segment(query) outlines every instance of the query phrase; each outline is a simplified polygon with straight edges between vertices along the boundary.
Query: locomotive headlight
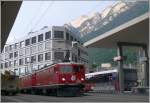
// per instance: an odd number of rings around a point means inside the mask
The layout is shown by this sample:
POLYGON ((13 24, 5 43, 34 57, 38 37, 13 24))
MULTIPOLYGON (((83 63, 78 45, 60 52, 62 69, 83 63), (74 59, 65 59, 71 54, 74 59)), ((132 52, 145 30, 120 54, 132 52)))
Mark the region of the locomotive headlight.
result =
POLYGON ((84 81, 84 78, 81 78, 81 81, 84 81))
POLYGON ((62 81, 65 81, 67 79, 63 78, 62 77, 62 81))
POLYGON ((71 78, 72 81, 76 80, 76 76, 73 75, 71 78))

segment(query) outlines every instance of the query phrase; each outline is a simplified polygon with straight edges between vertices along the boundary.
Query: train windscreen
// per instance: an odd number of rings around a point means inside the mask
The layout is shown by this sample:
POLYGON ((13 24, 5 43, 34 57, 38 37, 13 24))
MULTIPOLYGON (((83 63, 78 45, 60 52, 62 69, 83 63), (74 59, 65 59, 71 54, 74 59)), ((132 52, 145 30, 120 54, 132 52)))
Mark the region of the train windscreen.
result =
POLYGON ((74 71, 76 72, 80 72, 81 68, 81 66, 75 66, 74 71))
POLYGON ((73 67, 70 65, 64 65, 60 67, 60 72, 63 73, 72 73, 73 71, 73 67))

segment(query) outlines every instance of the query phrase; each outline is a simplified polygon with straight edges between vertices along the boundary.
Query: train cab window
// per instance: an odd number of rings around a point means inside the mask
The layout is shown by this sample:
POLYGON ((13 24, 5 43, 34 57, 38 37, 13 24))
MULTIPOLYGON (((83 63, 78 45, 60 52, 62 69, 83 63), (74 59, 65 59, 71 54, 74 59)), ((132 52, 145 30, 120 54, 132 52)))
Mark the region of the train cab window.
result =
POLYGON ((81 68, 82 70, 81 66, 75 66, 74 71, 76 72, 80 72, 81 68))
POLYGON ((72 66, 67 65, 65 66, 60 66, 60 72, 63 73, 69 73, 73 72, 73 70, 72 66))

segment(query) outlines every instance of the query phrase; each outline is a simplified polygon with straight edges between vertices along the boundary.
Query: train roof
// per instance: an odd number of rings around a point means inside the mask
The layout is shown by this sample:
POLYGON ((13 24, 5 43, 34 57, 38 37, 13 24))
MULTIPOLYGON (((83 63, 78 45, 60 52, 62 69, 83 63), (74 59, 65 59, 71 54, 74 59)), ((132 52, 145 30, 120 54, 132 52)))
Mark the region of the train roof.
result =
POLYGON ((112 69, 114 70, 106 70, 97 72, 85 74, 86 78, 90 78, 96 75, 105 74, 117 72, 119 71, 116 69, 112 69))
POLYGON ((63 62, 61 63, 56 63, 59 64, 75 64, 84 65, 82 63, 70 62, 63 62))
POLYGON ((64 62, 60 63, 56 63, 45 66, 40 69, 34 71, 34 72, 26 74, 21 75, 18 77, 24 77, 28 75, 34 74, 35 72, 39 72, 43 70, 47 69, 52 66, 59 64, 73 64, 84 65, 82 63, 70 62, 64 62))

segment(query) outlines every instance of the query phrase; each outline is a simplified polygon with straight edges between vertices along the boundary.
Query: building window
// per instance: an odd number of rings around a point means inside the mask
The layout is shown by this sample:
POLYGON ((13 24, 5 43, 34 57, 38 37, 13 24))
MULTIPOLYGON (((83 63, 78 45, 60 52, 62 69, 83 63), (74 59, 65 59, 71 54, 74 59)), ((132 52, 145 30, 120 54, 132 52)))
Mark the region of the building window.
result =
POLYGON ((3 69, 3 63, 1 63, 1 69, 3 69))
POLYGON ((70 36, 70 40, 73 41, 73 36, 70 36))
POLYGON ((21 48, 25 46, 25 44, 23 40, 22 42, 21 40, 20 45, 21 48))
POLYGON ((14 69, 15 75, 19 75, 19 69, 14 69))
POLYGON ((26 48, 25 50, 25 54, 28 55, 30 54, 30 50, 32 50, 30 48, 26 48))
POLYGON ((45 52, 45 60, 50 60, 51 58, 51 52, 47 52, 46 54, 45 52))
POLYGON ((5 48, 5 52, 7 52, 9 48, 9 46, 6 46, 5 48))
POLYGON ((74 54, 72 54, 72 60, 75 62, 77 62, 77 56, 74 54))
POLYGON ((23 58, 21 59, 19 59, 19 65, 23 65, 23 58))
POLYGON ((25 40, 25 46, 31 45, 30 44, 30 39, 26 39, 28 40, 25 40))
POLYGON ((45 49, 47 50, 51 49, 51 41, 47 41, 46 43, 45 41, 45 49))
POLYGON ((26 58, 25 59, 25 64, 31 63, 30 62, 30 58, 28 57, 26 58))
POLYGON ((74 41, 77 41, 76 37, 75 39, 74 37, 74 41))
POLYGON ((17 49, 18 49, 19 45, 18 43, 15 43, 14 48, 17 49))
POLYGON ((23 67, 24 68, 19 68, 20 70, 20 74, 25 74, 25 68, 23 67))
POLYGON ((38 35, 38 42, 44 41, 43 40, 43 34, 39 34, 41 35, 38 35))
POLYGON ((36 46, 32 46, 31 48, 31 52, 33 55, 36 51, 37 52, 36 46))
POLYGON ((9 67, 12 67, 13 63, 12 61, 9 61, 9 67))
POLYGON ((64 52, 54 52, 54 58, 57 60, 63 60, 64 58, 64 52))
POLYGON ((9 45, 9 50, 11 51, 13 47, 13 45, 9 45))
POLYGON ((18 51, 17 51, 15 52, 14 53, 14 57, 18 57, 18 51))
POLYGON ((43 54, 39 54, 38 57, 38 62, 43 61, 43 54))
POLYGON ((25 54, 25 49, 20 49, 19 52, 19 56, 24 56, 25 54))
POLYGON ((8 62, 5 62, 5 68, 8 68, 8 62))
POLYGON ((45 40, 52 38, 51 37, 51 31, 47 32, 45 34, 45 40))
POLYGON ((10 53, 9 56, 10 59, 13 58, 13 53, 10 53))
POLYGON ((66 40, 69 40, 69 33, 67 31, 66 36, 66 40))
POLYGON ((64 31, 54 31, 54 38, 64 38, 64 31))
POLYGON ((32 44, 36 43, 36 36, 34 37, 32 37, 31 42, 32 44))
POLYGON ((41 43, 38 45, 38 49, 39 53, 41 51, 43 51, 43 45, 45 44, 41 43))
POLYGON ((35 63, 36 61, 36 56, 31 56, 31 63, 35 63))
POLYGON ((32 70, 38 70, 38 65, 32 65, 31 69, 32 67, 32 70))
POLYGON ((14 66, 17 66, 18 65, 18 61, 16 60, 14 60, 14 66))

